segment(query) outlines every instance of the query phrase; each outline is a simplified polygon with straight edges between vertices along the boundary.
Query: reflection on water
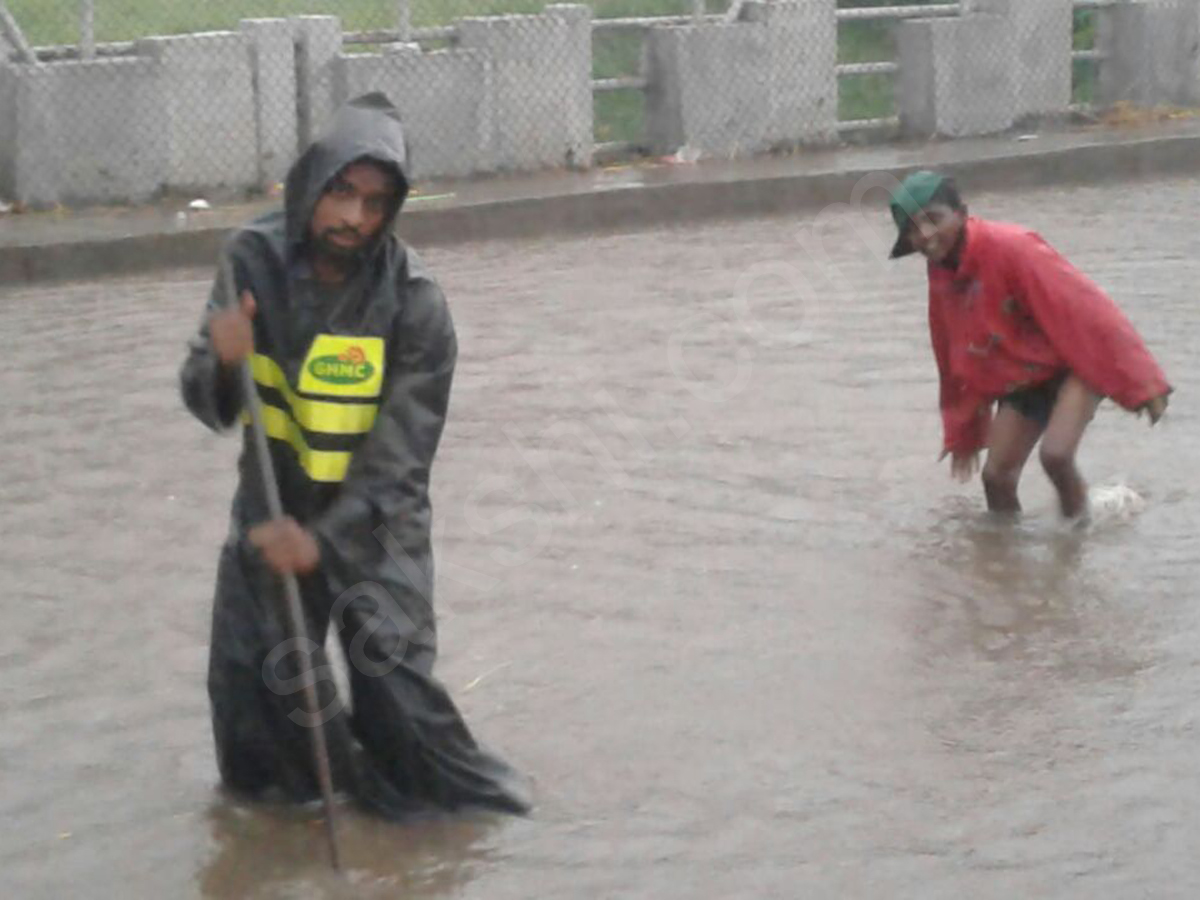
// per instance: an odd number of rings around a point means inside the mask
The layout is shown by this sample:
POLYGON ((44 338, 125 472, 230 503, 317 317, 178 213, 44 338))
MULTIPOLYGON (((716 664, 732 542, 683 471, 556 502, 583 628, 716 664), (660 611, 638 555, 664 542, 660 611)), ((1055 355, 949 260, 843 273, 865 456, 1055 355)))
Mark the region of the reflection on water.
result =
POLYGON ((213 849, 196 876, 203 898, 262 900, 339 900, 353 898, 409 898, 428 900, 455 896, 489 858, 493 833, 505 825, 500 816, 429 816, 402 825, 366 817, 345 806, 339 807, 338 822, 343 871, 339 876, 331 870, 319 804, 307 809, 259 806, 249 807, 221 798, 208 809, 207 822, 213 849))
POLYGON ((995 657, 1018 654, 1029 639, 1045 629, 1053 628, 1062 636, 1074 626, 1076 616, 1071 604, 1079 583, 1076 567, 1081 555, 1084 540, 1081 534, 1063 532, 1048 534, 989 523, 969 530, 964 539, 966 578, 978 585, 978 591, 961 599, 970 624, 970 636, 973 643, 984 655, 995 657))

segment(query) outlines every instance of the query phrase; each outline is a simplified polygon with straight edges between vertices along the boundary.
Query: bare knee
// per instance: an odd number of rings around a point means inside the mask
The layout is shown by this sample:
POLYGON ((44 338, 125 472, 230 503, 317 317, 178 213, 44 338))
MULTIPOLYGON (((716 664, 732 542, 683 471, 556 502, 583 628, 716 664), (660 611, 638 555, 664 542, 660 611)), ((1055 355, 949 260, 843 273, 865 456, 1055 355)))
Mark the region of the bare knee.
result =
POLYGON ((996 493, 1008 494, 1016 491, 1020 476, 1020 468, 988 464, 984 466, 982 473, 982 479, 985 489, 989 494, 996 493))
POLYGON ((1056 479, 1070 476, 1075 470, 1075 460, 1074 453, 1056 446, 1043 444, 1039 452, 1041 465, 1049 477, 1056 479))

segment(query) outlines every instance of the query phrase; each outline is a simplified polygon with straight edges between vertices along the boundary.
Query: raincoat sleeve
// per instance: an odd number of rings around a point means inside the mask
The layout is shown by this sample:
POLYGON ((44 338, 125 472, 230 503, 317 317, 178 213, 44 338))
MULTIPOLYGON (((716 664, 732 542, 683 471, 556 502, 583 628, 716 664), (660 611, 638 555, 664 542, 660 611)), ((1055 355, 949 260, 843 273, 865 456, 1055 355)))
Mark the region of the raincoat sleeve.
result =
MULTIPOLYGON (((181 392, 186 405, 196 418, 214 431, 224 430, 232 426, 240 413, 243 405, 238 370, 222 364, 212 349, 209 337, 208 319, 213 312, 229 305, 219 276, 214 283, 198 329, 188 343, 187 354, 180 372, 181 392)), ((235 280, 242 283, 238 276, 241 267, 234 263, 235 280)))
POLYGON ((1009 246, 1006 258, 1010 285, 1068 368, 1096 392, 1113 400, 1127 410, 1136 411, 1150 401, 1172 390, 1164 374, 1130 321, 1104 292, 1036 234, 1029 233, 1009 246))
POLYGON ((409 282, 406 301, 397 321, 379 414, 371 431, 354 454, 345 482, 330 507, 309 525, 321 546, 323 560, 334 564, 334 571, 348 563, 357 573, 376 567, 380 577, 397 575, 412 586, 429 578, 431 514, 429 495, 431 469, 445 424, 457 356, 457 340, 450 312, 440 288, 431 280, 418 278, 409 282), (406 571, 396 573, 388 558, 406 571), (410 559, 416 568, 406 566, 410 559))
POLYGON ((990 405, 971 393, 953 373, 950 364, 950 339, 936 299, 931 295, 929 313, 932 345, 939 372, 939 406, 943 422, 943 448, 947 453, 970 454, 984 447, 990 419, 990 405))

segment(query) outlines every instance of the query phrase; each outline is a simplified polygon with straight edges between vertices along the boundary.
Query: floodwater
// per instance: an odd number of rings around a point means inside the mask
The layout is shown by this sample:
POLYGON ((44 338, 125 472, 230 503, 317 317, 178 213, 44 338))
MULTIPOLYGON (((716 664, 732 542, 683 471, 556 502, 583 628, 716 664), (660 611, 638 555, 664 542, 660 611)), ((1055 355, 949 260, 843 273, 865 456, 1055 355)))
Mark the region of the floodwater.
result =
POLYGON ((940 438, 920 263, 884 261, 891 231, 880 207, 575 240, 479 245, 427 253, 454 306, 463 350, 451 417, 435 476, 442 654, 439 670, 479 737, 533 777, 538 807, 529 819, 465 818, 398 826, 341 810, 345 877, 329 875, 316 812, 241 806, 217 788, 204 685, 212 581, 232 488, 236 438, 209 435, 181 409, 174 374, 207 292, 207 271, 0 294, 4 452, 0 459, 0 559, 8 586, 0 611, 0 861, 4 898, 487 898, 1181 898, 1200 896, 1200 606, 1197 602, 1200 426, 1194 411, 1200 335, 1200 182, 1176 180, 969 198, 976 213, 1035 226, 1120 300, 1178 388, 1167 420, 1156 429, 1106 403, 1086 437, 1080 460, 1097 493, 1096 522, 1084 532, 1063 528, 1036 460, 1023 481, 1024 521, 1000 526, 983 515, 980 486, 956 484, 936 461, 940 438))

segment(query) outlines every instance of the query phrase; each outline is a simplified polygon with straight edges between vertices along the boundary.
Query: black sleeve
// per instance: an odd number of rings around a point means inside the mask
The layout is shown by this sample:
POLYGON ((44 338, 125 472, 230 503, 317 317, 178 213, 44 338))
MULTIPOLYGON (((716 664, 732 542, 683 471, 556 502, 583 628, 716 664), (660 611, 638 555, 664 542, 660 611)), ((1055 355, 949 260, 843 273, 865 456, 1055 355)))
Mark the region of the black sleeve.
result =
MULTIPOLYGON (((243 401, 237 368, 223 365, 211 347, 208 324, 210 315, 217 310, 231 305, 233 298, 226 297, 222 279, 219 274, 215 279, 198 328, 187 344, 187 354, 180 371, 180 384, 183 401, 195 417, 214 431, 224 430, 233 425, 242 409, 243 401)), ((238 275, 241 267, 234 261, 234 281, 243 284, 238 275)))

